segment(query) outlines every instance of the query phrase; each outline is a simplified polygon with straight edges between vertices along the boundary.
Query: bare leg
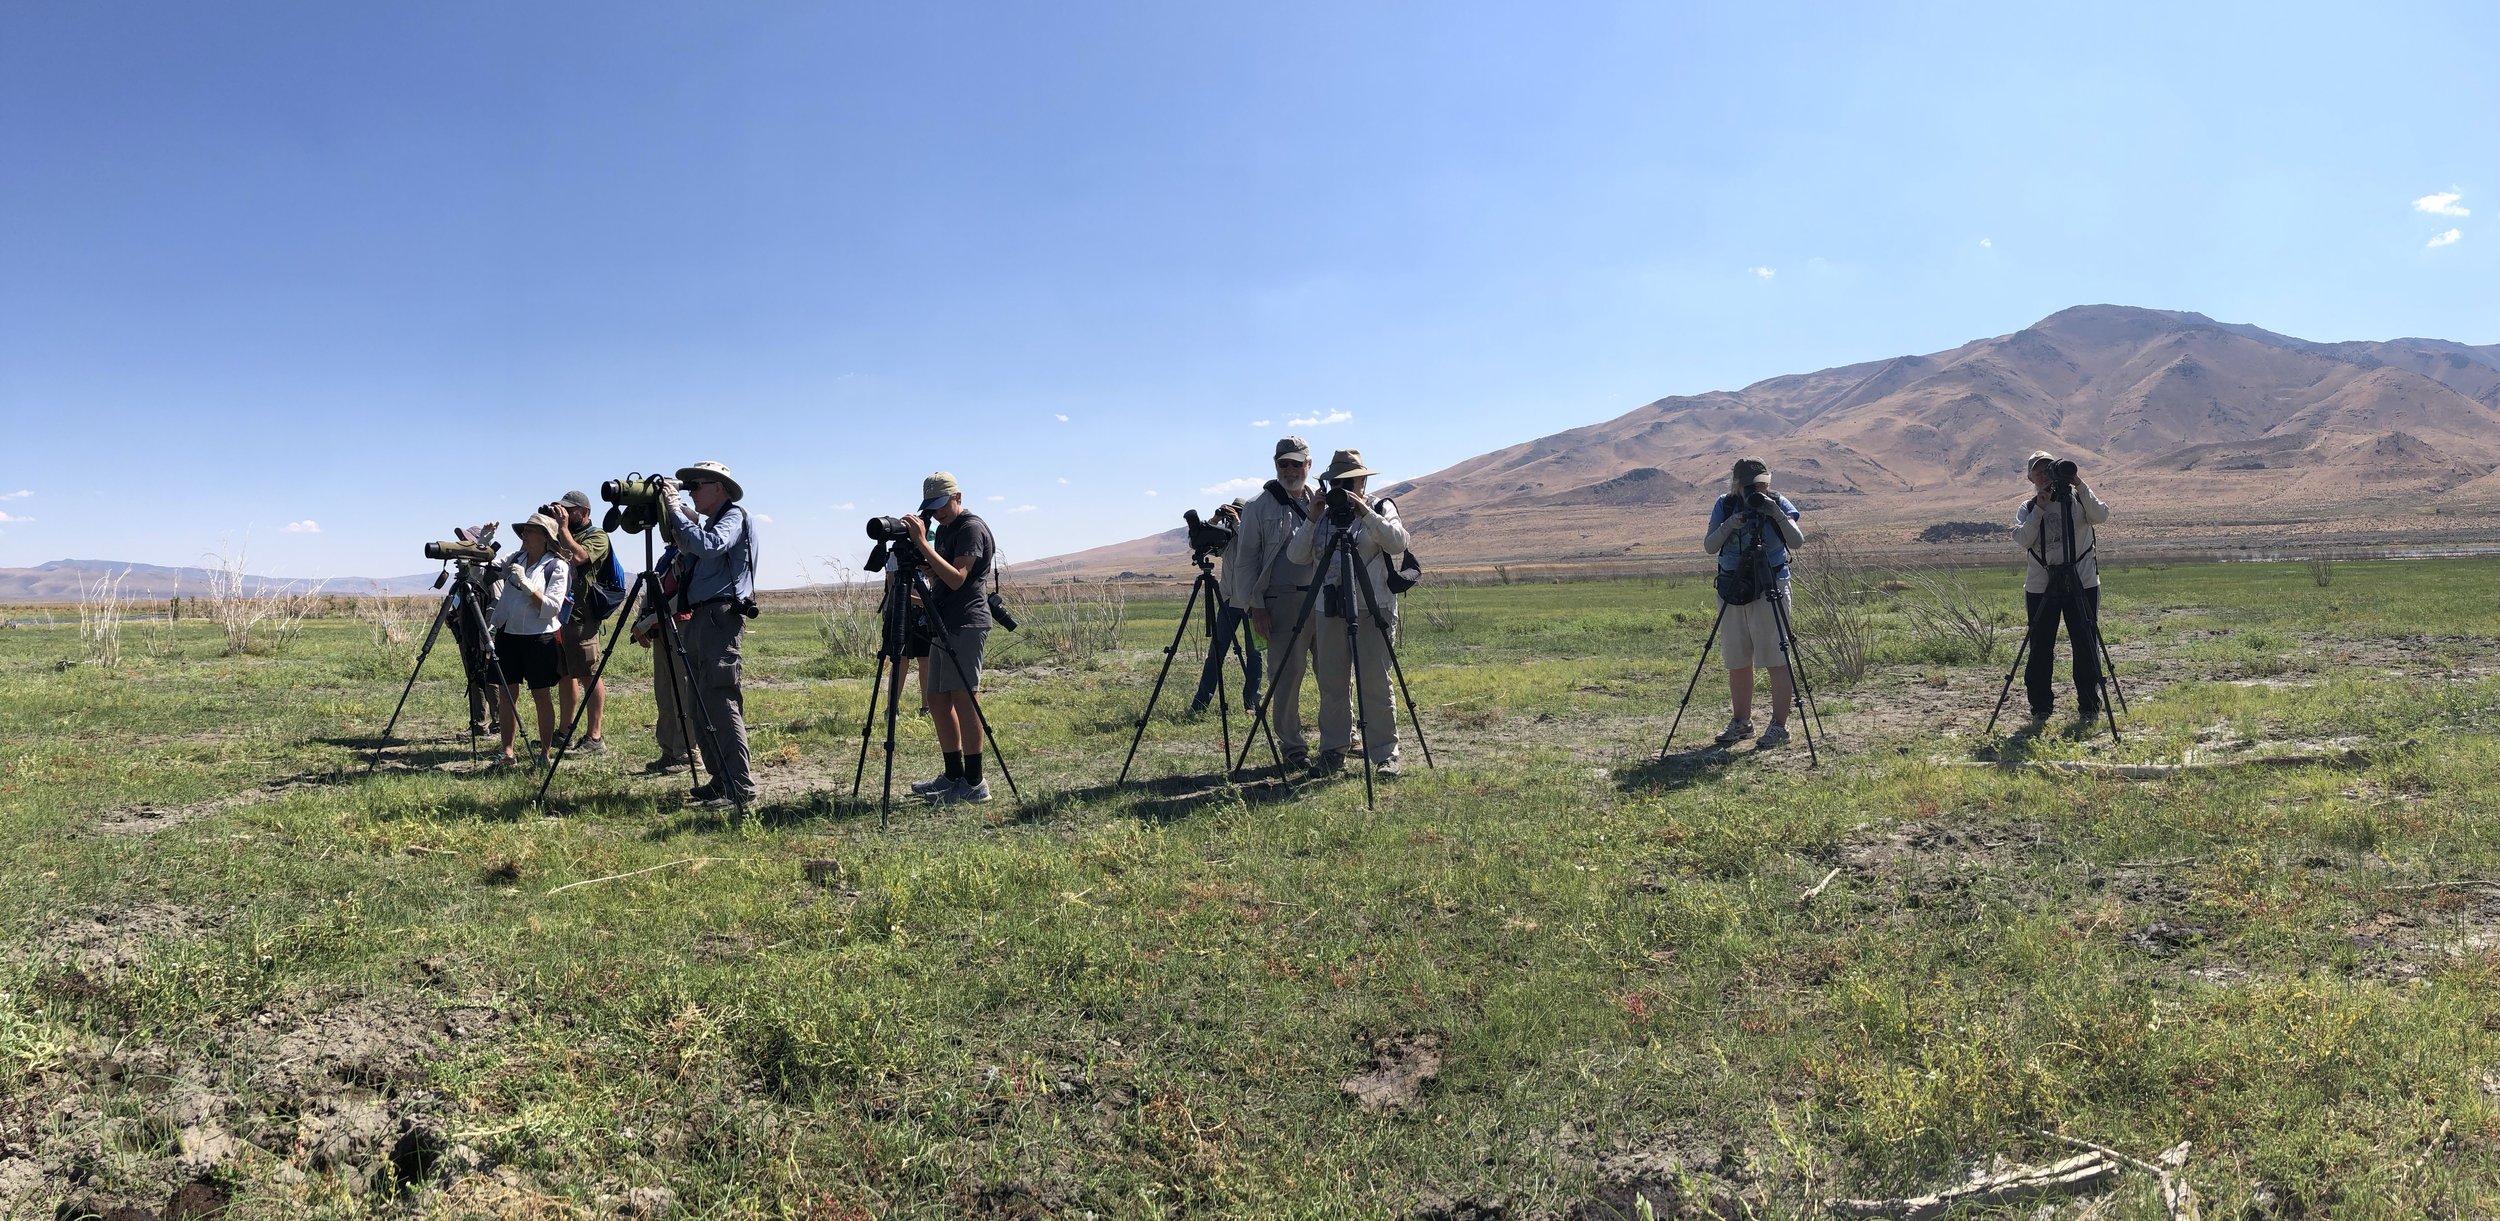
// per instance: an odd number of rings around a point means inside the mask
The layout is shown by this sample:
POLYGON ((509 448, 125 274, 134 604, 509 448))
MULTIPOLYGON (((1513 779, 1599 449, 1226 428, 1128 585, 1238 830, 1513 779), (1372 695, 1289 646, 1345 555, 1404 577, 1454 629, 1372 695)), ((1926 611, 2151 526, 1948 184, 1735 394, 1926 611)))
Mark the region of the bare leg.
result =
POLYGON ((1793 676, 1790 666, 1771 667, 1772 697, 1772 724, 1784 726, 1789 717, 1793 701, 1793 676))
POLYGON ((603 719, 605 699, 604 679, 588 684, 587 704, 588 734, 589 739, 603 739, 603 719))
POLYGON ((509 685, 498 688, 497 707, 502 757, 507 760, 513 758, 518 727, 517 706, 517 685, 509 685))
MULTIPOLYGON (((1755 684, 1753 667, 1728 670, 1733 720, 1750 723, 1755 684)), ((1781 715, 1785 715, 1785 697, 1779 694, 1785 687, 1785 670, 1775 671, 1775 700, 1780 701, 1781 715)))

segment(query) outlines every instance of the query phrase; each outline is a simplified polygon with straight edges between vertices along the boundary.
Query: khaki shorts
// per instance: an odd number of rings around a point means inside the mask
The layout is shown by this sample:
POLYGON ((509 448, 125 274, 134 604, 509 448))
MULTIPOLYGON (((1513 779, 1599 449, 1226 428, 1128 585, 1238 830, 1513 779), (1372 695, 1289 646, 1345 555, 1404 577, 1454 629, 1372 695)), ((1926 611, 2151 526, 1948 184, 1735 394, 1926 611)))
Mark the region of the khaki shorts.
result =
POLYGON ((571 639, 580 628, 574 625, 568 625, 558 635, 558 668, 561 678, 587 680, 597 674, 602 655, 602 642, 595 628, 585 632, 580 640, 571 639))
POLYGON ((931 693, 979 691, 986 639, 991 629, 985 625, 972 625, 950 631, 947 637, 954 647, 951 661, 945 648, 934 649, 923 662, 932 678, 928 688, 931 693))
MULTIPOLYGON (((1781 652, 1778 620, 1770 598, 1765 597, 1741 606, 1725 606, 1720 628, 1720 640, 1724 667, 1730 671, 1752 668, 1783 668, 1791 664, 1781 652)), ((1781 582, 1778 596, 1784 600, 1787 595, 1787 582, 1781 582)))

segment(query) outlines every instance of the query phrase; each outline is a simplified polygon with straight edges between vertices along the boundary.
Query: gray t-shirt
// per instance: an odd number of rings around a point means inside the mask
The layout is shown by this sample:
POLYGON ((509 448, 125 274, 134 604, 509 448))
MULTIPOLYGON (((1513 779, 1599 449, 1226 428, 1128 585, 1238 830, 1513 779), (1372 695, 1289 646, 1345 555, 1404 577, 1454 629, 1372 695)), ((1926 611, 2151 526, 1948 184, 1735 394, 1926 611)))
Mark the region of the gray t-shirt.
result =
POLYGON ((951 590, 932 574, 929 579, 938 617, 950 629, 969 627, 989 628, 993 625, 987 601, 996 547, 994 537, 984 520, 968 511, 939 526, 932 544, 940 556, 967 573, 962 587, 951 590))

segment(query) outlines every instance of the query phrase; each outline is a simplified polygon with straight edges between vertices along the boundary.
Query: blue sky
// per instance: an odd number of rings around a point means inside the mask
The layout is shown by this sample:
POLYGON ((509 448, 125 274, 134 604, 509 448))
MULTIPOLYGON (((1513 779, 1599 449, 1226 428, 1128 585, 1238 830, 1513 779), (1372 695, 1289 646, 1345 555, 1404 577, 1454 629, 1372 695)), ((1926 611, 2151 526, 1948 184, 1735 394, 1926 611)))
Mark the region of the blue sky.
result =
POLYGON ((912 4, 16 3, 0 9, 0 568, 69 557, 181 564, 228 543, 277 576, 416 573, 421 542, 630 470, 724 460, 764 516, 767 584, 864 553, 860 518, 907 508, 927 470, 955 471, 1013 562, 1164 529, 1227 480, 1256 475, 1289 420, 1321 450, 1351 444, 1396 478, 1672 395, 2003 333, 2078 302, 2185 308, 2320 340, 2422 335, 2500 343, 2500 5, 1921 5, 918 3, 912 4))

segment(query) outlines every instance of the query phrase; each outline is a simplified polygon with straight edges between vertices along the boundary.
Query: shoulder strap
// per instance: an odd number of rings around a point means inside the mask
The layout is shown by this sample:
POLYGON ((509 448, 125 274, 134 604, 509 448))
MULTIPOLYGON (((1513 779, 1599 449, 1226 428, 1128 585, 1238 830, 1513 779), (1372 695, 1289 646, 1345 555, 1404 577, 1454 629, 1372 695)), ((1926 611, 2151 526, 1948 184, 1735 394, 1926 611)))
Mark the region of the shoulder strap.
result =
POLYGON ((1264 491, 1280 505, 1290 509, 1298 508, 1291 496, 1283 487, 1280 481, 1271 479, 1264 486, 1264 491))

